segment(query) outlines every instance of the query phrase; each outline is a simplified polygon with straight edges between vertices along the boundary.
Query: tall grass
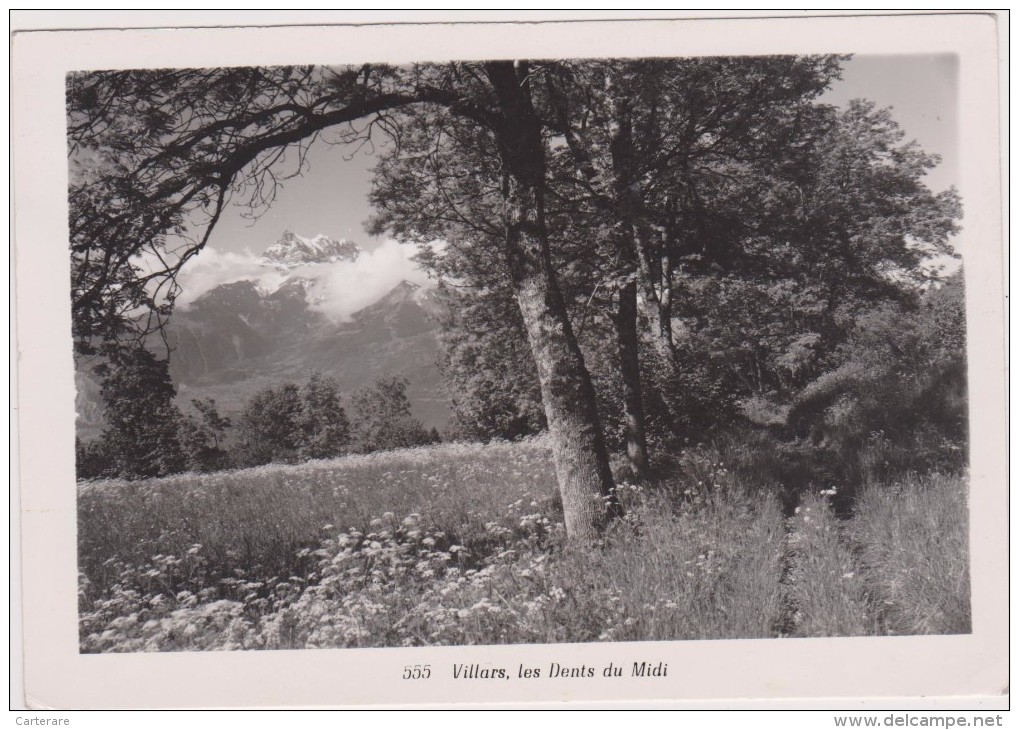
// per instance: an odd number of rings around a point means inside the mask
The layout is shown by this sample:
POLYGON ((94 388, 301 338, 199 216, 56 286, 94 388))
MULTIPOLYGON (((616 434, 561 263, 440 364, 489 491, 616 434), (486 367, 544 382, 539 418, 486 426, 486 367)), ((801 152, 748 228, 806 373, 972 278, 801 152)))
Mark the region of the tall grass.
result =
POLYGON ((82 651, 144 651, 737 638, 961 630, 968 625, 963 481, 944 478, 903 482, 889 492, 876 487, 863 494, 849 523, 835 518, 829 494, 808 497, 793 516, 784 518, 779 485, 754 478, 748 468, 730 472, 714 452, 694 450, 658 465, 659 479, 639 486, 620 480, 620 496, 628 512, 594 546, 566 541, 547 442, 534 440, 484 445, 450 444, 309 463, 134 482, 95 482, 79 487, 80 638, 82 651))
POLYGON ((681 474, 650 488, 624 484, 620 494, 629 512, 596 546, 573 546, 565 541, 547 446, 535 441, 483 446, 450 445, 316 463, 136 482, 86 484, 80 491, 82 648, 87 651, 406 645, 747 637, 767 636, 780 608, 779 581, 783 534, 781 512, 775 500, 753 499, 718 474, 706 485, 700 472, 681 474))
POLYGON ((935 474, 925 477, 911 476, 895 484, 868 487, 859 498, 854 519, 847 529, 850 539, 857 547, 861 567, 870 589, 876 617, 885 634, 950 634, 971 632, 967 502, 967 483, 962 477, 935 474))
POLYGON ((849 546, 842 535, 843 526, 833 513, 827 494, 807 494, 793 516, 789 518, 790 571, 786 578, 793 615, 791 621, 794 636, 813 637, 854 636, 878 633, 878 627, 867 605, 867 586, 849 546))
POLYGON ((894 484, 868 485, 855 499, 852 520, 837 520, 825 495, 808 495, 790 522, 792 572, 789 586, 795 613, 795 636, 895 635, 968 633, 971 629, 966 494, 966 482, 962 477, 933 474, 925 477, 909 476, 894 484))
POLYGON ((770 636, 781 611, 780 580, 784 538, 781 509, 775 498, 754 498, 730 481, 722 481, 713 492, 701 494, 688 487, 693 495, 678 509, 670 508, 673 499, 658 493, 637 505, 627 524, 619 525, 599 552, 575 547, 556 562, 558 583, 577 595, 577 605, 584 617, 581 625, 602 627, 595 638, 612 640, 758 638, 770 636))
MULTIPOLYGON (((84 483, 78 491, 79 566, 88 579, 89 592, 101 593, 122 580, 127 566, 148 566, 154 556, 186 556, 199 545, 208 584, 222 587, 221 578, 256 579, 305 573, 310 565, 302 549, 317 547, 323 539, 343 529, 367 530, 371 519, 387 512, 423 515, 429 529, 443 532, 461 543, 485 538, 485 523, 501 517, 509 505, 520 501, 550 511, 558 495, 549 451, 542 441, 534 439, 522 442, 483 445, 449 444, 310 462, 296 466, 276 465, 207 474, 186 474, 144 481, 108 481, 84 483)), ((161 574, 167 591, 183 587, 193 569, 161 574)), ((230 597, 230 590, 220 590, 220 597, 230 597)))

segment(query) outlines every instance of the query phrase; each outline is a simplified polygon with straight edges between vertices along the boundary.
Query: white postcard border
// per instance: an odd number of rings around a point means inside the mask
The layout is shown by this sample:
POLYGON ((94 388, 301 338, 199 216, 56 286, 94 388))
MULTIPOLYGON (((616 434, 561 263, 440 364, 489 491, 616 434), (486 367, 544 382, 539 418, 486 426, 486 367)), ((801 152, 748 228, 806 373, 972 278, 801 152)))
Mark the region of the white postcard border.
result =
POLYGON ((1002 234, 996 32, 993 14, 738 19, 489 25, 414 25, 47 32, 17 34, 13 44, 12 99, 22 557, 22 586, 26 690, 33 707, 313 707, 362 705, 649 700, 993 695, 1007 685, 1007 503, 1002 234), (973 634, 961 636, 663 642, 292 651, 82 655, 78 653, 73 381, 68 281, 64 74, 83 69, 389 61, 394 63, 465 58, 721 55, 822 52, 869 54, 958 53, 960 60, 961 191, 965 208, 963 253, 967 277, 972 461, 971 518, 973 634), (668 679, 515 680, 496 682, 453 680, 454 662, 480 662, 515 669, 519 663, 603 666, 648 660, 669 662, 668 679), (402 681, 404 664, 431 664, 433 680, 402 681))

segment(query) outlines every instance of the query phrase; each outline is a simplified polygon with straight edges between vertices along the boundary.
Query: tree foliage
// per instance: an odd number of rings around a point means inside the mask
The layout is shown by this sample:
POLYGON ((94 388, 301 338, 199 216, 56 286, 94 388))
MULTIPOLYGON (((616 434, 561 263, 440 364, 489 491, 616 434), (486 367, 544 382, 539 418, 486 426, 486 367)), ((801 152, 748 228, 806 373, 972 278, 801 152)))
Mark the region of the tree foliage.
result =
POLYGON ((406 392, 408 381, 404 378, 391 375, 382 375, 377 378, 374 383, 358 390, 352 395, 353 430, 357 451, 370 452, 417 446, 431 443, 433 439, 422 423, 412 415, 406 392))
POLYGON ((132 479, 162 476, 182 471, 187 463, 187 456, 180 432, 182 417, 173 400, 175 393, 169 374, 166 360, 160 360, 144 347, 116 353, 116 357, 96 367, 102 378, 101 396, 107 426, 97 442, 79 449, 79 478, 98 476, 114 476, 132 479))
POLYGON ((220 416, 215 400, 211 398, 190 400, 195 413, 182 415, 180 423, 180 439, 184 450, 187 469, 193 471, 213 471, 229 467, 231 462, 226 446, 227 432, 231 425, 230 419, 220 416))
POLYGON ((333 378, 324 377, 314 372, 302 388, 303 406, 299 423, 302 441, 297 455, 303 459, 317 459, 334 457, 345 453, 351 440, 350 423, 341 402, 338 384, 333 378))
POLYGON ((184 471, 211 471, 227 467, 230 461, 224 444, 230 421, 219 415, 215 401, 210 398, 191 401, 193 412, 183 413, 174 401, 175 389, 170 379, 167 360, 158 358, 148 349, 140 347, 132 350, 112 349, 108 357, 93 368, 102 379, 101 396, 106 427, 99 439, 90 443, 76 442, 77 478, 112 477, 134 479, 163 476, 184 471))
POLYGON ((300 424, 302 409, 299 387, 293 383, 286 383, 277 387, 267 388, 255 394, 248 402, 238 421, 237 443, 234 451, 237 462, 242 465, 251 466, 269 463, 296 463, 303 439, 300 424))
MULTIPOLYGON (((553 265, 588 366, 597 385, 607 432, 622 433, 622 395, 621 358, 605 346, 622 331, 618 308, 627 286, 640 285, 639 389, 651 408, 644 420, 655 425, 657 442, 705 437, 714 425, 730 422, 743 399, 764 397, 786 402, 828 366, 859 312, 877 302, 907 298, 923 278, 923 258, 947 252, 959 210, 955 191, 934 195, 922 180, 937 160, 906 141, 887 111, 856 101, 843 111, 816 102, 818 95, 838 76, 841 57, 819 56, 548 63, 535 67, 534 101, 544 121, 549 170, 545 217, 553 265)), ((515 295, 507 284, 499 217, 503 199, 499 150, 491 132, 432 108, 406 108, 399 113, 400 145, 388 148, 377 166, 372 195, 375 232, 388 231, 425 249, 419 260, 437 277, 451 282, 456 313, 444 335, 444 367, 451 380, 458 416, 476 436, 514 436, 537 421, 527 417, 532 374, 525 356, 526 332, 504 306, 515 295)))
POLYGON ((233 451, 235 460, 242 465, 251 466, 269 463, 295 463, 309 459, 337 457, 347 452, 350 441, 349 421, 341 403, 338 387, 335 380, 314 373, 303 386, 293 383, 286 383, 260 391, 250 399, 238 421, 237 438, 233 451))
POLYGON ((506 287, 486 292, 483 296, 446 287, 443 295, 452 313, 440 336, 440 369, 447 384, 453 409, 452 432, 459 438, 486 441, 493 438, 514 439, 540 432, 546 427, 539 386, 522 322, 511 293, 506 287))
POLYGON ((586 538, 619 511, 591 382, 565 310, 545 225, 546 159, 541 118, 534 103, 531 62, 489 61, 481 63, 422 64, 397 69, 367 66, 339 69, 267 69, 85 74, 68 78, 70 154, 76 156, 82 143, 97 143, 118 170, 73 180, 71 189, 72 307, 78 351, 88 352, 98 340, 108 342, 161 329, 177 292, 176 275, 181 264, 202 249, 234 184, 253 183, 255 200, 272 201, 274 166, 290 146, 306 144, 324 129, 348 124, 354 140, 365 138, 351 123, 368 119, 399 139, 399 130, 386 117, 387 112, 410 104, 437 105, 444 113, 470 121, 493 137, 503 172, 501 229, 504 235, 506 271, 515 292, 539 376, 545 413, 553 440, 568 532, 586 538), (175 251, 166 239, 183 235, 185 221, 205 213, 204 233, 175 251), (139 124, 145 128, 137 146, 123 143, 139 124))

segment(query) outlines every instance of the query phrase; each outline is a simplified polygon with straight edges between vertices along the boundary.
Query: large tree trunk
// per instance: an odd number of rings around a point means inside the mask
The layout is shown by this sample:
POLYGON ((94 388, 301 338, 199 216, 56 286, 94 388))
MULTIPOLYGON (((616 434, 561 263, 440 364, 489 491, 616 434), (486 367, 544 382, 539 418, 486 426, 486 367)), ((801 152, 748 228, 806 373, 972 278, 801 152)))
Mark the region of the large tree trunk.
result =
POLYGON ((498 98, 502 121, 496 132, 505 169, 505 249, 508 266, 538 372, 568 536, 572 539, 591 539, 613 517, 622 513, 616 495, 597 409, 594 389, 570 324, 565 303, 552 266, 544 217, 545 162, 540 123, 531 103, 527 65, 493 61, 485 66, 498 98))

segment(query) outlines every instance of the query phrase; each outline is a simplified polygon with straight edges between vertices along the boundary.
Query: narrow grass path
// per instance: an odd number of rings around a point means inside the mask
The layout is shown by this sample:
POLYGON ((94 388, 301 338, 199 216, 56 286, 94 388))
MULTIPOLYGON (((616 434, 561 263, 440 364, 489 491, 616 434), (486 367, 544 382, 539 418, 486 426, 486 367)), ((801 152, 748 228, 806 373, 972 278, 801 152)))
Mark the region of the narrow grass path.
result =
POLYGON ((781 612, 775 626, 776 636, 815 637, 969 633, 971 629, 966 513, 966 483, 964 477, 936 475, 910 477, 898 483, 865 487, 836 510, 833 490, 804 494, 785 520, 786 541, 781 582, 781 612))
POLYGON ((794 579, 794 553, 793 546, 798 538, 794 537, 795 533, 792 518, 799 509, 799 498, 792 500, 787 500, 784 506, 785 512, 783 523, 784 532, 783 551, 780 561, 781 571, 779 581, 779 594, 780 598, 779 609, 773 627, 773 633, 776 638, 784 638, 793 636, 796 628, 796 617, 799 610, 792 587, 794 579))
POLYGON ((786 586, 790 604, 794 607, 791 636, 818 637, 872 635, 878 632, 878 624, 869 606, 866 584, 857 559, 844 536, 845 523, 836 517, 827 493, 806 493, 795 513, 787 519, 789 525, 788 540, 791 567, 786 586))

